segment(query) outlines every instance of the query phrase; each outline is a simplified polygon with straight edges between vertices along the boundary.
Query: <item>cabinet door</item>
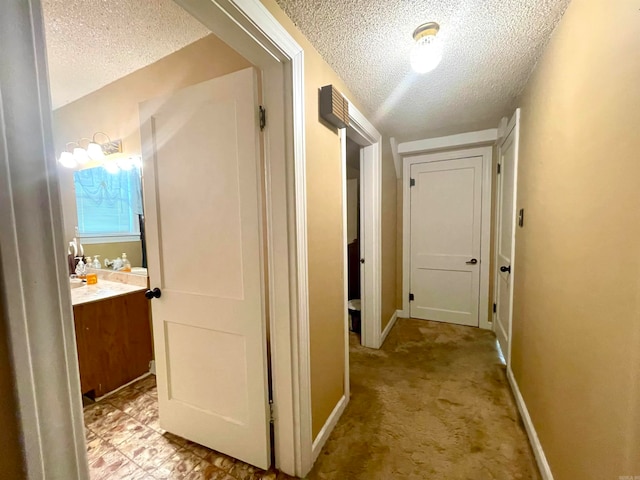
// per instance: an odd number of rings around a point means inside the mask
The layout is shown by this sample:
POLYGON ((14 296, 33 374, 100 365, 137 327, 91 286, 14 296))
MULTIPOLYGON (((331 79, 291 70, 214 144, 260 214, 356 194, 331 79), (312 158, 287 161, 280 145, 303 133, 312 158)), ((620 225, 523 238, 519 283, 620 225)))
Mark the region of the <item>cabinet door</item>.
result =
POLYGON ((82 393, 85 394, 93 390, 97 398, 116 389, 149 371, 149 363, 152 358, 152 345, 148 301, 142 291, 99 301, 75 306, 74 311, 77 345, 82 393))
POLYGON ((124 305, 124 295, 94 303, 94 314, 99 324, 99 335, 101 346, 96 353, 99 363, 99 373, 100 379, 99 396, 103 395, 112 391, 132 380, 127 376, 127 352, 129 348, 126 339, 127 320, 124 305))
POLYGON ((98 375, 99 367, 98 351, 99 345, 96 340, 99 333, 98 323, 91 313, 91 304, 80 305, 74 306, 74 313, 76 340, 80 374, 81 390, 83 394, 89 393, 93 390, 97 392, 99 385, 98 375))
POLYGON ((149 300, 144 296, 144 292, 138 292, 123 297, 123 305, 125 314, 126 324, 125 328, 126 336, 125 340, 127 347, 125 354, 126 362, 126 369, 125 374, 127 378, 127 382, 140 376, 149 371, 149 364, 152 359, 152 340, 151 336, 149 300))
POLYGON ((101 345, 99 353, 100 373, 100 395, 110 392, 131 381, 149 371, 149 363, 152 357, 151 350, 151 336, 149 320, 149 304, 142 291, 95 303, 96 309, 95 314, 99 322, 101 345))

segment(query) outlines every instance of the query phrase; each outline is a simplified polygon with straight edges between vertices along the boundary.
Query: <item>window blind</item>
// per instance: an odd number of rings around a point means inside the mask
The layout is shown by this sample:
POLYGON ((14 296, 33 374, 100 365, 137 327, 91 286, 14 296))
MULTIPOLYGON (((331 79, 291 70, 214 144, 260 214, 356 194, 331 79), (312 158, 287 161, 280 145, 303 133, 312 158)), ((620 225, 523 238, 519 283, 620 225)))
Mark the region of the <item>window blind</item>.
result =
POLYGON ((114 174, 108 173, 102 166, 74 172, 74 181, 76 196, 79 235, 86 237, 117 236, 140 235, 138 215, 142 213, 142 208, 140 171, 136 168, 127 171, 122 170, 114 174))

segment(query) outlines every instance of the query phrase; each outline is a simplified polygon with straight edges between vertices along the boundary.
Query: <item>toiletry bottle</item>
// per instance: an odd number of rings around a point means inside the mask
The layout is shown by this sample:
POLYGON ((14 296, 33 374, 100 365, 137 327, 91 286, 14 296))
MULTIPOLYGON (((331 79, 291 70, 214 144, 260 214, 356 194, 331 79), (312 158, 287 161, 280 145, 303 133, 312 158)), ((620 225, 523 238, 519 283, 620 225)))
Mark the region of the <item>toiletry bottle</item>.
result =
POLYGON ((120 257, 119 257, 114 260, 113 259, 112 266, 113 270, 118 271, 122 269, 123 263, 120 257))
POLYGON ((101 264, 99 260, 100 255, 95 255, 94 260, 92 266, 92 268, 97 269, 101 269, 101 264))
POLYGON ((86 267, 82 257, 76 257, 79 259, 75 270, 77 277, 83 279, 86 277, 86 267))
POLYGON ((91 256, 86 256, 86 257, 84 260, 86 267, 91 268, 93 267, 93 261, 91 256))
POLYGON ((127 255, 128 254, 124 253, 122 255, 122 266, 121 270, 125 272, 131 272, 131 264, 127 257, 127 255))

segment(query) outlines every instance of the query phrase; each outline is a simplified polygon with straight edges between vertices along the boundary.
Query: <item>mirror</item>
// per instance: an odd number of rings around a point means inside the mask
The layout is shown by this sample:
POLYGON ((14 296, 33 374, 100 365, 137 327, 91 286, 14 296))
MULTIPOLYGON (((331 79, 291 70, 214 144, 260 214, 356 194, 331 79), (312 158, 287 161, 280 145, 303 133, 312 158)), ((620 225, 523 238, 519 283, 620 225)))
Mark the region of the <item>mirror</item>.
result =
POLYGON ((144 240, 144 217, 142 195, 142 175, 139 158, 120 167, 110 168, 100 165, 87 168, 61 171, 62 176, 68 177, 63 186, 63 208, 66 225, 73 214, 74 224, 74 236, 80 240, 85 256, 93 259, 98 254, 101 267, 120 271, 124 265, 117 261, 125 254, 131 265, 131 273, 146 275, 146 254, 144 240))

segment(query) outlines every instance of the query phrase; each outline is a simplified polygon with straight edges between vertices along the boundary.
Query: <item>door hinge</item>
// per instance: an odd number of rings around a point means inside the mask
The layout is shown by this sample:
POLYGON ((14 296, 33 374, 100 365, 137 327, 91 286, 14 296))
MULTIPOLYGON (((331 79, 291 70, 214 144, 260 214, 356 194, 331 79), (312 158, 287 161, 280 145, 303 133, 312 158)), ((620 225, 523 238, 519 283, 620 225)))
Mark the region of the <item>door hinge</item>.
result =
POLYGON ((493 313, 496 313, 497 309, 497 307, 496 303, 493 303, 493 313))
POLYGON ((269 406, 270 418, 269 420, 271 424, 273 424, 275 420, 274 408, 274 404, 272 399, 270 399, 269 402, 269 406))
POLYGON ((498 163, 497 166, 497 174, 501 174, 501 164, 498 163))
POLYGON ((416 179, 412 178, 410 180, 410 187, 414 187, 416 184, 415 180, 416 179))
POLYGON ((411 293, 409 295, 409 301, 414 301, 414 295, 415 294, 411 293))
POLYGON ((260 130, 263 131, 266 125, 266 111, 264 107, 263 106, 259 106, 259 118, 260 130))

